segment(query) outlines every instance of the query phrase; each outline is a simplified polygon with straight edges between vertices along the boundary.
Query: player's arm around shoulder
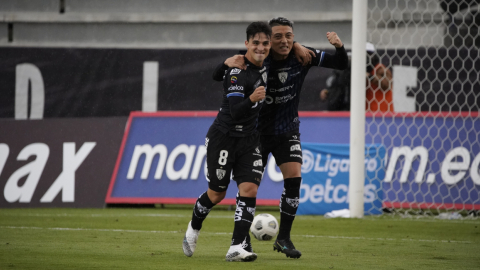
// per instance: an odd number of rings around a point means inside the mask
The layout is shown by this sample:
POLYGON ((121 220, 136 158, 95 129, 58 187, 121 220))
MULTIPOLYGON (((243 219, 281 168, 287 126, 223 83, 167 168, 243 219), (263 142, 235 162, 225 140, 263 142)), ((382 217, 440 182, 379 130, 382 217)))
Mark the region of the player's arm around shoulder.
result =
POLYGON ((238 68, 244 70, 246 70, 246 65, 244 59, 244 55, 239 54, 228 58, 222 63, 217 66, 212 75, 213 80, 218 81, 222 81, 226 73, 229 68, 238 68))

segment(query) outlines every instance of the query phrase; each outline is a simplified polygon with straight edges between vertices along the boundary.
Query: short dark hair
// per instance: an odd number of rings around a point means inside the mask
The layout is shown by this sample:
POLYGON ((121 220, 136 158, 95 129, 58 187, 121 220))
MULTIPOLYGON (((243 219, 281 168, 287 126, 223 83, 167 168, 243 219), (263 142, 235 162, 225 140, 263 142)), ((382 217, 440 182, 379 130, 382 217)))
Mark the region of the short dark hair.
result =
POLYGON ((293 25, 294 23, 286 18, 282 17, 275 17, 277 18, 273 18, 269 21, 269 25, 272 27, 277 26, 288 26, 292 28, 293 30, 293 25))
POLYGON ((264 33, 268 38, 269 40, 271 37, 272 31, 270 26, 264 22, 259 21, 251 23, 247 28, 246 31, 247 40, 249 40, 251 38, 255 37, 256 34, 260 33, 264 33))

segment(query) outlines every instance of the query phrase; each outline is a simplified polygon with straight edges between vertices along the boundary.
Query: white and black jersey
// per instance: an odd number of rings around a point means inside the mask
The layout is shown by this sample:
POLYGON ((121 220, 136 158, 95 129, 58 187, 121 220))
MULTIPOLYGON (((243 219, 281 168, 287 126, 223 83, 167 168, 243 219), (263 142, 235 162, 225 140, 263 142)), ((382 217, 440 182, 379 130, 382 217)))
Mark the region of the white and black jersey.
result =
POLYGON ((249 98, 256 88, 263 86, 267 89, 267 81, 268 75, 266 66, 259 67, 252 64, 245 57, 245 62, 247 66, 247 70, 243 70, 236 68, 230 68, 226 70, 223 81, 223 100, 219 111, 213 125, 215 127, 223 133, 235 137, 244 137, 253 134, 256 130, 260 110, 264 101, 253 103, 249 98))

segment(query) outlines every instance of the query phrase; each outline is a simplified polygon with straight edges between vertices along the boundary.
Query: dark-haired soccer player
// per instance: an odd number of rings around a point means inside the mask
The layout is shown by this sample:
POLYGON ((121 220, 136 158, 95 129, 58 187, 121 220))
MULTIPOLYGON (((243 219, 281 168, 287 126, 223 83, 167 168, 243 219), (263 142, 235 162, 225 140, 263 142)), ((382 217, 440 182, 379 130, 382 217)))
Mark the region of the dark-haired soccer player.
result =
MULTIPOLYGON (((272 153, 284 177, 284 190, 280 199, 280 212, 281 216, 279 233, 274 243, 274 250, 285 253, 287 257, 296 258, 301 257, 301 252, 296 249, 290 238, 290 233, 299 203, 301 176, 302 155, 299 128, 298 108, 300 95, 304 80, 310 68, 316 66, 343 70, 348 67, 348 57, 342 42, 335 32, 327 32, 327 37, 330 43, 335 47, 336 51, 334 55, 329 54, 322 51, 309 48, 315 56, 310 63, 304 65, 296 58, 292 49, 294 45, 293 23, 282 16, 269 21, 269 25, 272 27, 271 50, 269 57, 265 60, 265 66, 269 67, 268 86, 264 106, 260 112, 258 129, 261 133, 262 159, 265 167, 270 152, 272 153)), ((213 75, 214 80, 221 80, 225 74, 225 70, 229 67, 243 67, 239 56, 233 56, 218 66, 213 75)))
POLYGON ((253 22, 246 28, 247 38, 245 45, 248 51, 245 55, 246 70, 235 68, 228 69, 223 84, 224 91, 222 104, 215 120, 207 133, 205 144, 207 148, 207 179, 209 183, 207 191, 200 195, 195 204, 191 221, 188 226, 183 243, 184 254, 189 257, 193 255, 198 237, 203 221, 214 206, 224 199, 229 184, 231 171, 238 187, 237 204, 234 218, 235 222, 231 245, 226 255, 226 261, 253 261, 258 257, 251 249, 249 231, 256 210, 256 195, 263 173, 263 169, 259 135, 256 129, 259 111, 262 107, 267 83, 267 69, 263 65, 264 59, 268 56, 270 49, 271 29, 269 25, 263 22, 253 22))

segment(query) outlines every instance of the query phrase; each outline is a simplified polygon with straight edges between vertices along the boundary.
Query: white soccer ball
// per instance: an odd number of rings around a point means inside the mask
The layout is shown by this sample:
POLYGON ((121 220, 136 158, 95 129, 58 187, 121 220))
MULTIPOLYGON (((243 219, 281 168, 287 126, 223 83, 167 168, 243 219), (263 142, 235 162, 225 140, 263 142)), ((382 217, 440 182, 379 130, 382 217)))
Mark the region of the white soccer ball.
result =
POLYGON ((270 214, 263 213, 265 214, 260 214, 255 217, 250 228, 251 232, 255 238, 262 241, 267 240, 272 240, 277 234, 279 229, 279 225, 275 217, 270 214))

